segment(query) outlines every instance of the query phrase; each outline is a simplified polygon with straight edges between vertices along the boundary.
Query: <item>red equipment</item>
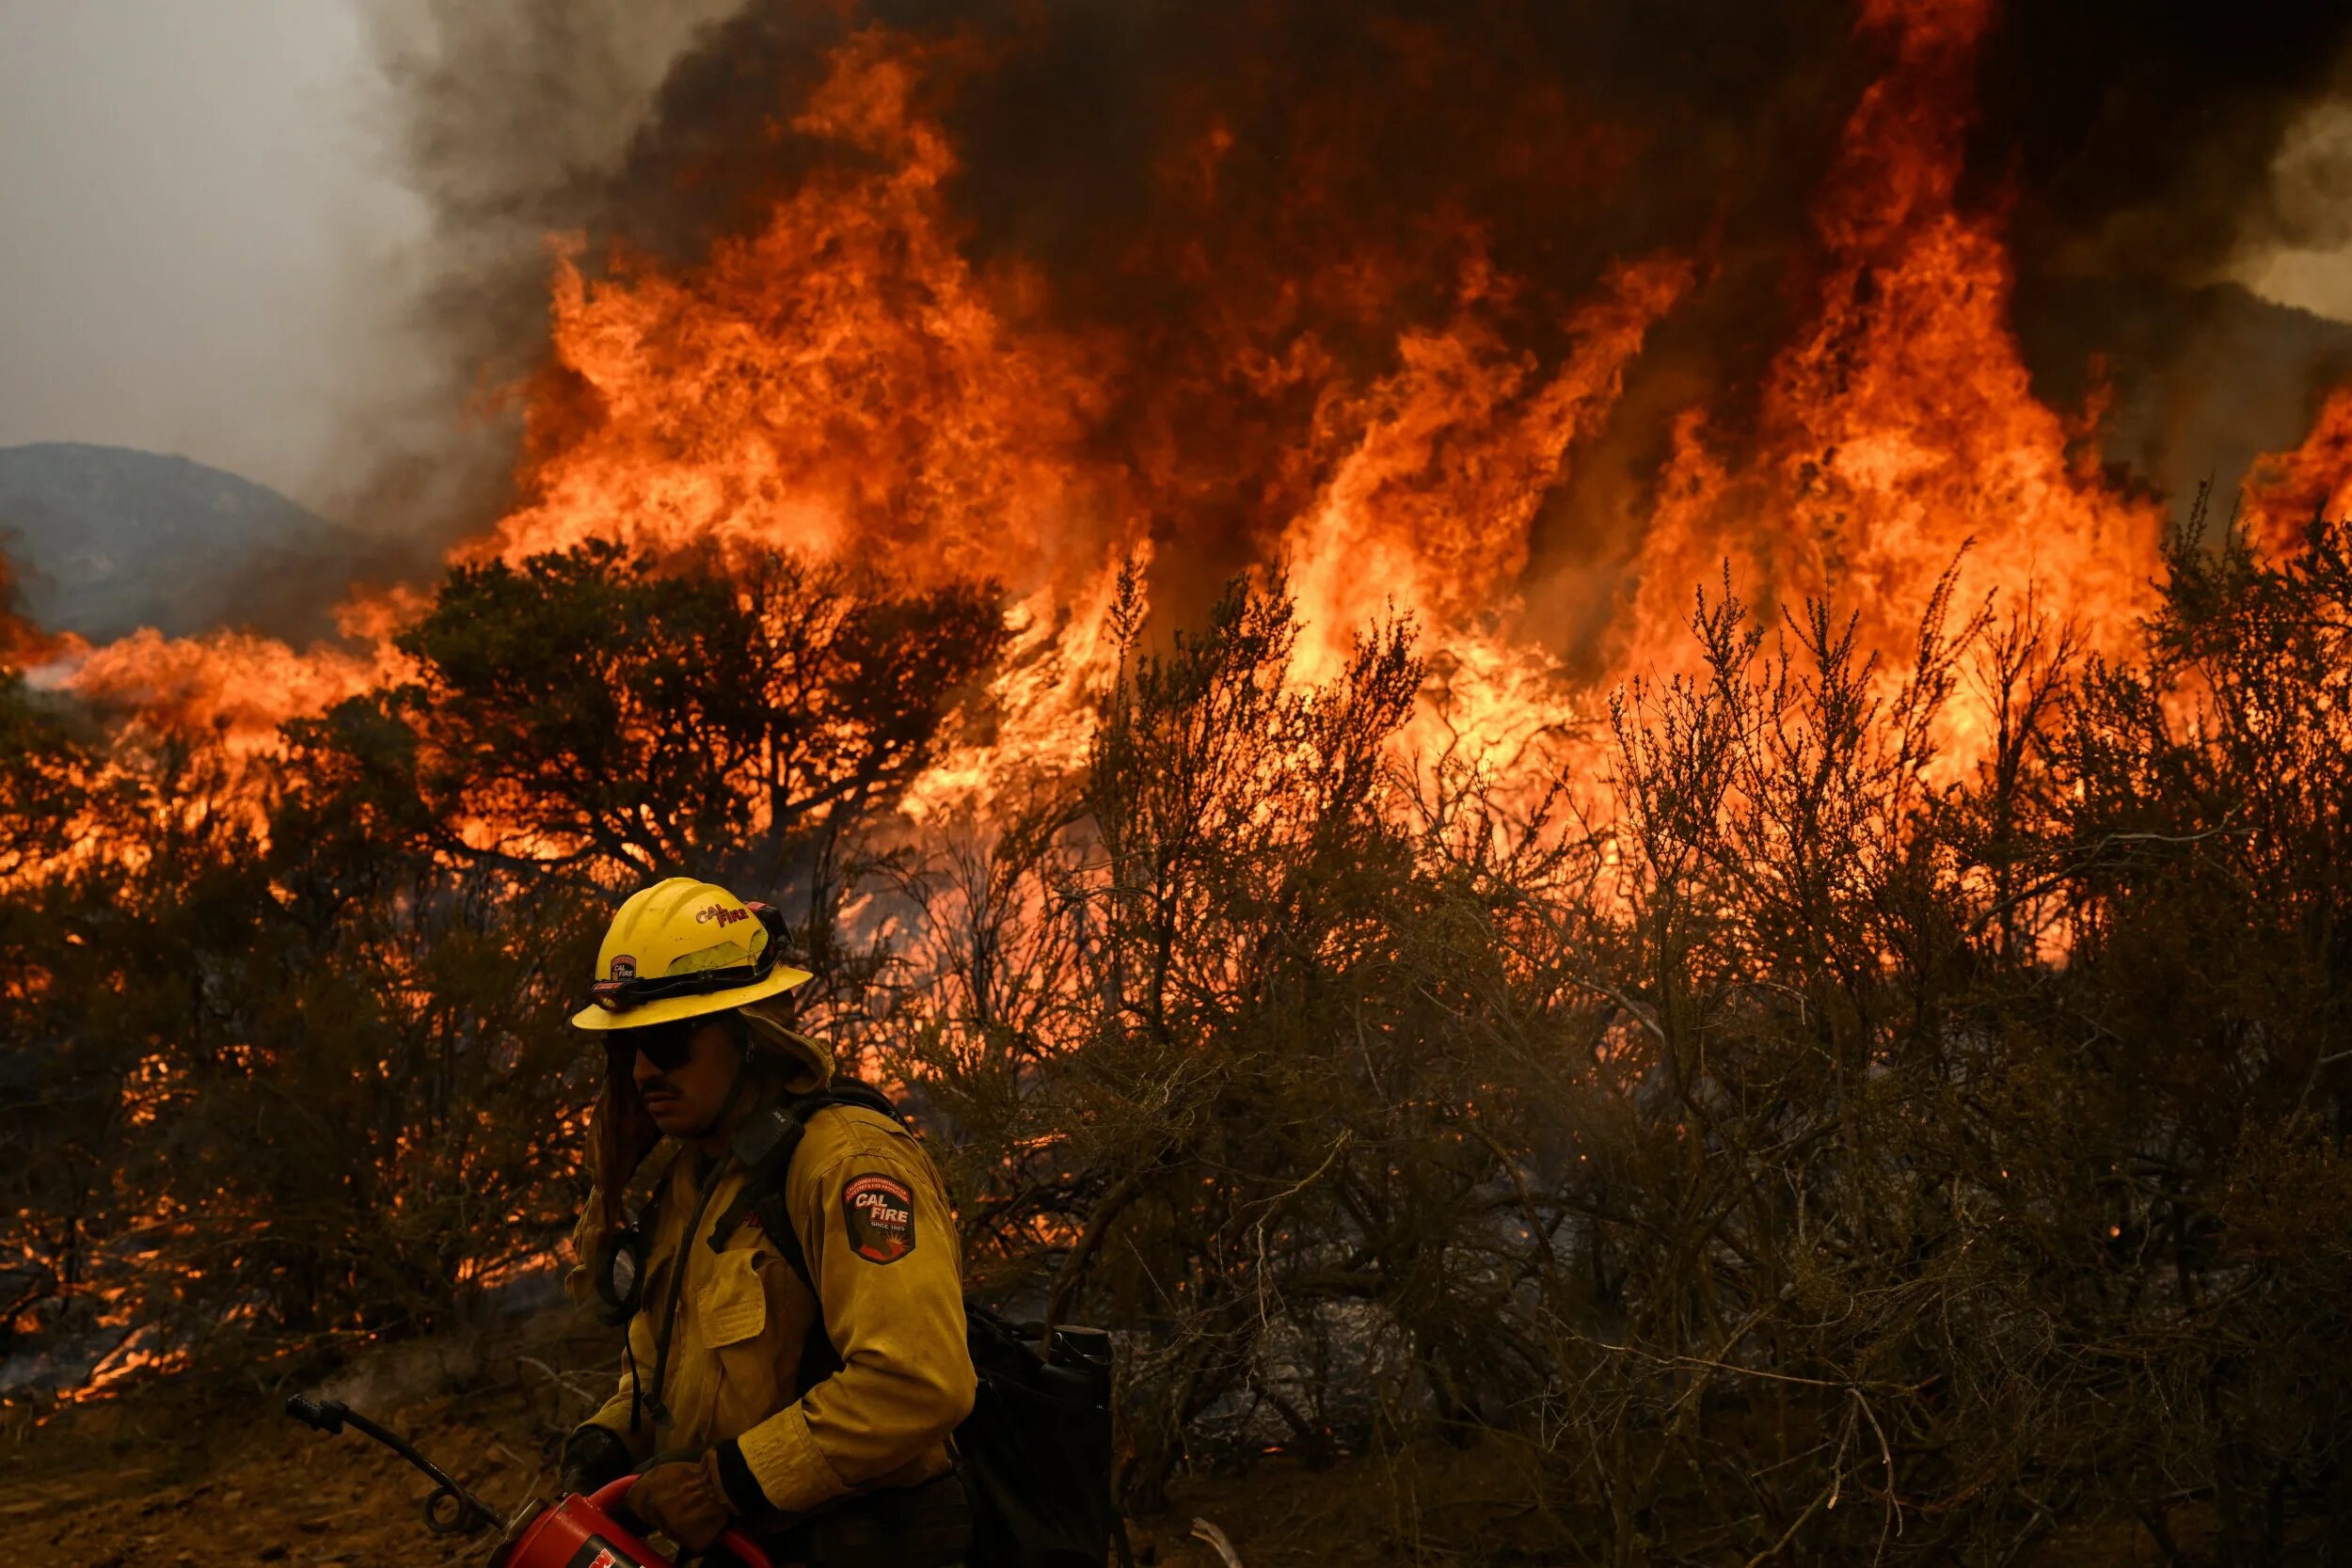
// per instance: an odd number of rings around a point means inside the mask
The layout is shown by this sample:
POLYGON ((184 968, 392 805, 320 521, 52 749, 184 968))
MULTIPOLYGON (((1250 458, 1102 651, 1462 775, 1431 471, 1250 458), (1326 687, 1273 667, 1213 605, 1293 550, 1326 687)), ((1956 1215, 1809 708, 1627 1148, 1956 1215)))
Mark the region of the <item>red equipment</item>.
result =
MULTIPOLYGON (((487 1561, 487 1568, 674 1568, 673 1563, 615 1516, 636 1478, 624 1476, 587 1497, 570 1495, 553 1505, 529 1506, 517 1513, 487 1561)), ((338 1402, 314 1402, 296 1396, 287 1400, 286 1414, 329 1435, 339 1434, 347 1424, 394 1450, 437 1483, 424 1507, 426 1526, 436 1534, 469 1533, 496 1526, 497 1518, 488 1504, 466 1491, 405 1439, 338 1402)), ((773 1568, 766 1553, 740 1531, 728 1530, 716 1543, 746 1568, 773 1568)))
MULTIPOLYGON (((670 1560, 614 1520, 611 1511, 620 1504, 636 1478, 624 1476, 585 1497, 576 1495, 516 1519, 492 1561, 493 1568, 671 1568, 670 1560)), ((739 1531, 728 1530, 718 1543, 747 1568, 772 1568, 766 1554, 739 1531)))

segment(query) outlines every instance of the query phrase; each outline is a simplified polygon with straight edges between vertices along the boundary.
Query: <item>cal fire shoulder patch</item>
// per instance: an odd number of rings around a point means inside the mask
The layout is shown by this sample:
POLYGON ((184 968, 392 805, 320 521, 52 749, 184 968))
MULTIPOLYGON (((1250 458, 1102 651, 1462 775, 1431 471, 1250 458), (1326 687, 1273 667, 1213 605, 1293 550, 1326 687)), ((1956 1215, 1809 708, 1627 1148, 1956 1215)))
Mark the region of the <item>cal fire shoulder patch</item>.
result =
POLYGON ((842 1191, 846 1230, 851 1248, 863 1259, 880 1264, 891 1263, 912 1252, 916 1244, 914 1204, 911 1189, 895 1176, 875 1173, 852 1177, 842 1191))

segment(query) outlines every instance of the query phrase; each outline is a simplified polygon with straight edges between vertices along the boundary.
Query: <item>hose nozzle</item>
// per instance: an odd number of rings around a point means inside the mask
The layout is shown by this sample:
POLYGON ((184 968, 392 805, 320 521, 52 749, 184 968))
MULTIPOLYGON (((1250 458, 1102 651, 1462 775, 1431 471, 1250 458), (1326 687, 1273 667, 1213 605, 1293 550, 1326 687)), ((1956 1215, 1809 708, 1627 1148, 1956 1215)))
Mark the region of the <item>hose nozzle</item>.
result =
POLYGON ((349 1410, 342 1402, 332 1401, 317 1402, 295 1395, 287 1400, 284 1412, 290 1417, 327 1435, 340 1435, 349 1410))

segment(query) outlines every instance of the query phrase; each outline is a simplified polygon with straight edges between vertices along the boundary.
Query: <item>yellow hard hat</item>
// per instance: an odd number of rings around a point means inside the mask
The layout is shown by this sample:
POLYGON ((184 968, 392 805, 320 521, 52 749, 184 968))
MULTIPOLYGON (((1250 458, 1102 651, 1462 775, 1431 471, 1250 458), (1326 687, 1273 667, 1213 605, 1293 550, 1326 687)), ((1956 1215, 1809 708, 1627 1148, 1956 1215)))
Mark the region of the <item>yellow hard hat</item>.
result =
POLYGON ((572 1017, 576 1027, 599 1031, 642 1027, 723 1011, 783 993, 811 979, 810 973, 779 963, 783 919, 765 904, 747 903, 718 885, 675 877, 644 888, 627 900, 614 916, 598 952, 591 1006, 572 1017))

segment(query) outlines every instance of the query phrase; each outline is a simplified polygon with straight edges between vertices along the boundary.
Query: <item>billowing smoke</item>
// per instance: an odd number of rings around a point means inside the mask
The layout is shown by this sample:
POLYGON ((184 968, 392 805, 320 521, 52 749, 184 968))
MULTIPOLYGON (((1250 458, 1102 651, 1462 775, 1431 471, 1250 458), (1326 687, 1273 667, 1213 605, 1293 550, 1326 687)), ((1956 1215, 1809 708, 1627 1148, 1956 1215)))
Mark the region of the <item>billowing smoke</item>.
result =
POLYGON ((438 372, 421 378, 402 408, 371 402, 365 426, 350 432, 351 492, 338 509, 405 546, 378 565, 386 576, 430 576, 452 540, 484 528, 509 504, 517 429, 514 389, 540 365, 546 351, 550 245, 561 235, 613 232, 628 187, 615 173, 648 120, 656 93, 680 51, 737 0, 637 5, 625 0, 524 0, 483 7, 459 0, 367 0, 370 27, 389 96, 371 112, 434 216, 430 243, 421 257, 402 257, 382 286, 406 294, 405 317, 438 372))
POLYGON ((2272 166, 2292 131, 2318 103, 2352 93, 2352 13, 2332 0, 2283 0, 2255 8, 2136 4, 2129 0, 2073 0, 2064 6, 2012 4, 2005 8, 1983 47, 1979 93, 1980 124, 1970 150, 1975 200, 2016 200, 2013 238, 2026 277, 2090 269, 2194 284, 2205 281, 2246 246, 2352 239, 2352 207, 2339 169, 2332 201, 2313 203, 2300 178, 2273 182, 2272 166))
MULTIPOLYGON (((2108 453, 2178 496, 2207 477, 2227 488, 2257 452, 2294 444, 2329 388, 2352 377, 2352 326, 2266 303, 2226 278, 2261 273, 2265 258, 2281 249, 2341 250, 2352 243, 2352 135, 2334 142, 2325 129, 2352 116, 2352 13, 2331 0, 2289 0, 2254 10, 2089 0, 2061 6, 2010 5, 1986 42, 1979 78, 1979 127, 1971 143, 1969 200, 2007 207, 2019 278, 2016 322, 2043 392, 2063 404, 2079 404, 2099 371, 2113 378, 2108 453)), ((2339 312, 2352 316, 2352 288, 2337 291, 2339 312)))

